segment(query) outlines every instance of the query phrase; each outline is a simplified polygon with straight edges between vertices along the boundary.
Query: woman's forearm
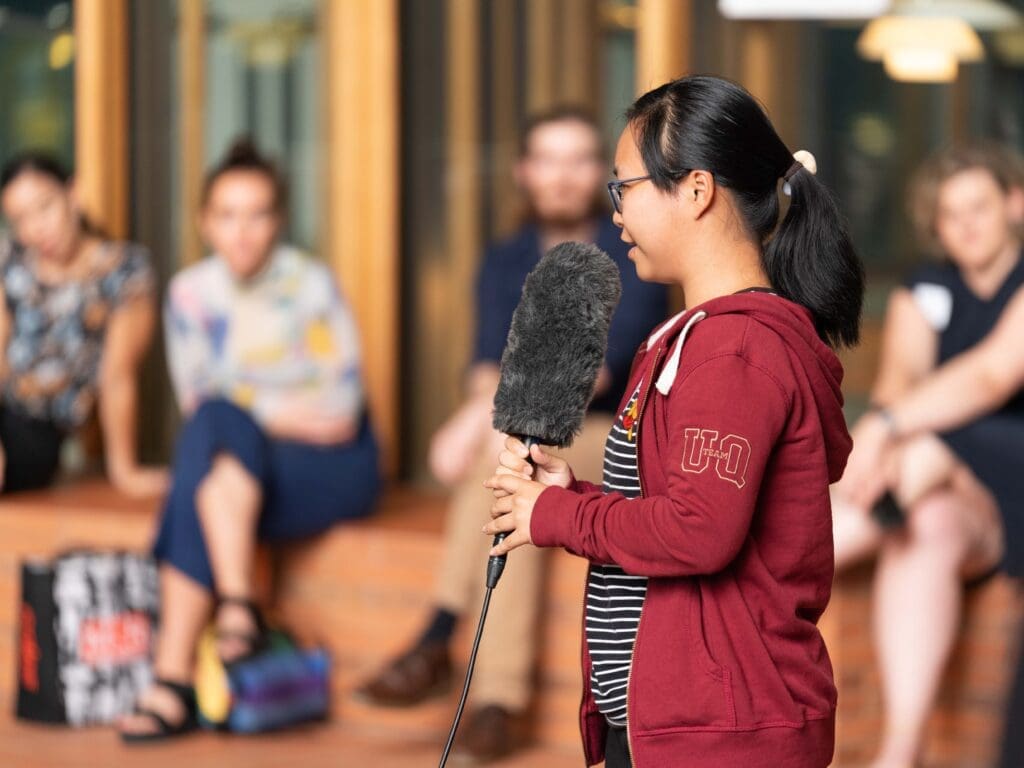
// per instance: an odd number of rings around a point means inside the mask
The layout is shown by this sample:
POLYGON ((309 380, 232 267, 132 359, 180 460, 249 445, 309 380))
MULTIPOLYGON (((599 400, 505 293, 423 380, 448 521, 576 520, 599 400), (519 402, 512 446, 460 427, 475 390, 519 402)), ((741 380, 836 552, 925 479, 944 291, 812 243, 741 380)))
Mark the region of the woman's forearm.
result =
POLYGON ((139 463, 136 442, 138 418, 138 390, 135 371, 119 371, 108 373, 101 382, 100 401, 100 418, 104 441, 106 465, 111 476, 118 477, 137 469, 139 463))
POLYGON ((107 330, 99 376, 99 394, 100 418, 104 436, 105 456, 112 479, 123 478, 139 467, 136 443, 139 409, 138 376, 155 324, 155 305, 150 298, 142 298, 120 307, 112 317, 107 330))
POLYGON ((1019 330, 1024 324, 1024 289, 1020 289, 1007 306, 995 327, 981 342, 947 362, 923 379, 912 391, 889 405, 892 429, 899 435, 910 435, 925 431, 942 432, 963 426, 985 414, 996 410, 1024 386, 1024 347, 1019 342, 1019 330))
POLYGON ((961 355, 940 368, 887 407, 893 427, 899 436, 908 436, 924 432, 942 432, 960 427, 983 415, 999 408, 1016 389, 1010 373, 991 364, 980 355, 969 352, 961 355))

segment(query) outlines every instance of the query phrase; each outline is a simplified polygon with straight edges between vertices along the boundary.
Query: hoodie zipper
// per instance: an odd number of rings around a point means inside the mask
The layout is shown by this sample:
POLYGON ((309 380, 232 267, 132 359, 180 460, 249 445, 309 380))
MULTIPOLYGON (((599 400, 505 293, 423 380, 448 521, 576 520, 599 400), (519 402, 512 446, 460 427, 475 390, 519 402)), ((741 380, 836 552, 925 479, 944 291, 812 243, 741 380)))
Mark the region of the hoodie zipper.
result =
MULTIPOLYGON (((649 375, 636 417, 637 476, 641 499, 646 497, 643 485, 640 457, 640 433, 644 411, 657 370, 658 365, 665 350, 665 346, 661 345, 655 355, 654 361, 649 370, 649 375)), ((627 743, 632 763, 636 766, 632 734, 630 724, 630 692, 636 647, 646 605, 646 592, 645 599, 641 607, 629 670, 627 674, 626 701, 626 729, 627 743)))
MULTIPOLYGON (((587 735, 584 729, 585 708, 587 699, 587 695, 591 682, 593 664, 592 659, 589 668, 584 670, 584 683, 581 694, 579 726, 585 761, 585 768, 589 768, 591 757, 587 735)), ((584 609, 582 619, 582 631, 583 643, 586 644, 586 599, 591 573, 591 568, 588 561, 584 589, 584 609)))

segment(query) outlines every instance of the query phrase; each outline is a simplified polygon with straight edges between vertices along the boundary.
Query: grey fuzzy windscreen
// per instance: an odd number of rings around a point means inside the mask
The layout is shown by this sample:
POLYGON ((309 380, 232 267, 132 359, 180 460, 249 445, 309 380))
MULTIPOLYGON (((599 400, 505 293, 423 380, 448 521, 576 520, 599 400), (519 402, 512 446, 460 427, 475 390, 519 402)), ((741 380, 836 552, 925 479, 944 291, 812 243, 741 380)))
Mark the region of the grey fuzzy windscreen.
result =
POLYGON ((621 281, 618 267, 608 255, 594 245, 570 242, 552 248, 526 278, 519 303, 514 313, 502 358, 500 380, 494 402, 493 426, 502 433, 538 438, 543 444, 563 447, 569 445, 580 430, 606 352, 608 329, 621 292, 621 281))

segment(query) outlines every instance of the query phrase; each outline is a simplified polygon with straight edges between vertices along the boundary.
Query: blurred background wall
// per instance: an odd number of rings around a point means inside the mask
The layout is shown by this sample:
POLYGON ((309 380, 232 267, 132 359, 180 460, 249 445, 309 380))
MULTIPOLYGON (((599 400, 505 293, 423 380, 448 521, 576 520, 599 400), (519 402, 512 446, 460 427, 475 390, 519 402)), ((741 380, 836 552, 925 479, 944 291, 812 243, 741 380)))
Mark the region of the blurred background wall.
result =
MULTIPOLYGON (((738 80, 762 100, 789 146, 815 152, 822 178, 836 191, 870 273, 864 344, 846 357, 850 413, 861 409, 874 369, 884 297, 908 266, 920 258, 905 215, 904 194, 909 172, 932 150, 960 139, 987 138, 1024 147, 1024 0, 871 0, 855 4, 724 0, 73 0, 0 0, 0 161, 23 147, 47 147, 74 166, 88 212, 112 234, 141 241, 151 249, 162 280, 204 253, 193 225, 203 171, 243 132, 280 160, 292 183, 287 237, 332 264, 361 321, 371 399, 394 475, 425 482, 423 459, 428 436, 456 404, 472 334, 471 287, 483 244, 514 229, 523 215, 511 175, 520 125, 529 113, 563 101, 590 107, 601 119, 610 143, 622 128, 622 112, 636 94, 686 72, 710 72, 738 80), (910 16, 938 6, 980 39, 981 55, 952 51, 950 62, 913 83, 857 45, 872 15, 910 16)), ((145 445, 150 458, 167 457, 176 419, 158 348, 147 371, 145 445)))

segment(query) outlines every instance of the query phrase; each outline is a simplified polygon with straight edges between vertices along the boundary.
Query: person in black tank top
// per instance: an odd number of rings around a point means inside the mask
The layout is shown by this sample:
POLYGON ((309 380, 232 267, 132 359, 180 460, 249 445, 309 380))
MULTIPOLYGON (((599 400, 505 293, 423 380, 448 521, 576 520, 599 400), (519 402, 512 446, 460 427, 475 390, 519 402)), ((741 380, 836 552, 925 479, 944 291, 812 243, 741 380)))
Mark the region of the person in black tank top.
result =
POLYGON ((981 579, 1001 566, 1012 574, 1024 575, 1024 348, 1015 337, 1024 323, 1024 266, 1020 227, 1024 217, 1024 180, 1016 177, 1008 154, 991 148, 951 149, 932 160, 918 175, 912 198, 922 234, 941 248, 944 260, 920 267, 892 295, 886 316, 879 373, 872 391, 873 408, 853 427, 854 449, 841 482, 833 490, 836 565, 839 569, 871 553, 878 553, 875 632, 886 712, 885 730, 874 768, 917 764, 924 726, 957 632, 963 582, 981 579))

